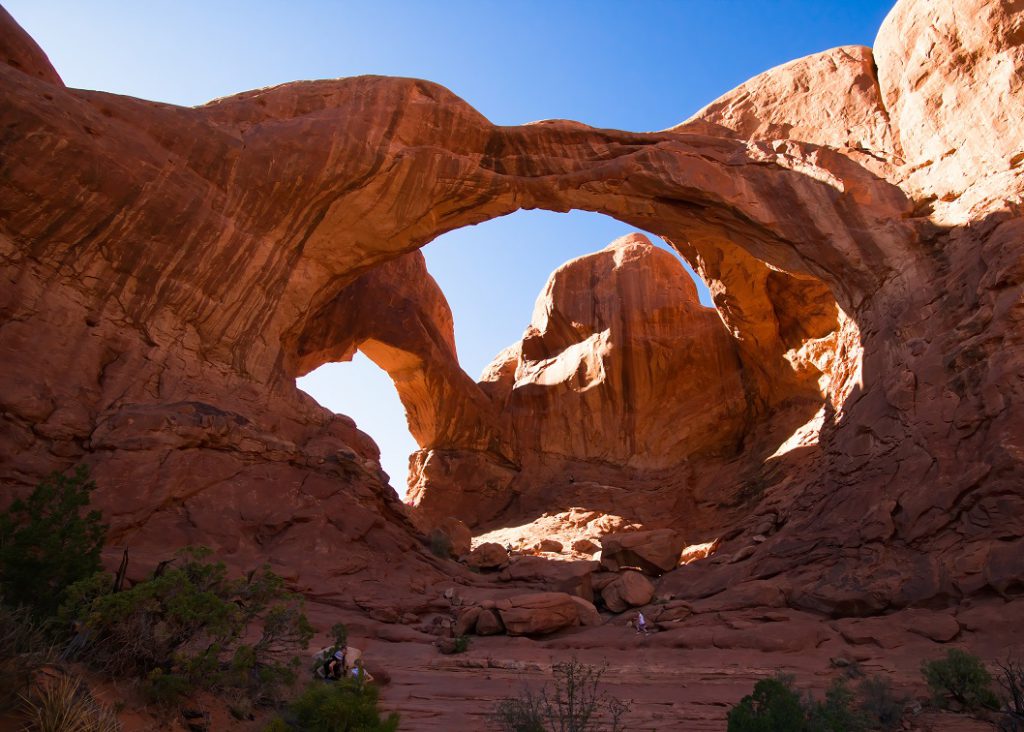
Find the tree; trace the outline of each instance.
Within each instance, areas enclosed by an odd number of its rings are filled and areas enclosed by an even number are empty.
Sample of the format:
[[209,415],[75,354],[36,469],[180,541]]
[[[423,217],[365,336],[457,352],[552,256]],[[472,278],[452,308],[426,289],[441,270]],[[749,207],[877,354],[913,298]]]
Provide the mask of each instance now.
[[758,680],[752,694],[745,697],[728,713],[728,732],[803,732],[806,724],[805,712],[798,694],[792,687],[792,677],[782,676]]
[[180,550],[177,565],[126,590],[113,594],[108,578],[106,593],[96,591],[104,586],[93,577],[70,587],[67,603],[60,609],[62,617],[76,617],[86,628],[83,657],[91,666],[114,676],[144,678],[143,692],[156,704],[172,705],[197,689],[244,691],[252,703],[275,703],[295,680],[302,661],[294,651],[307,648],[314,631],[303,612],[303,598],[287,591],[283,580],[265,565],[240,579],[230,579],[224,563],[208,561],[210,550],[200,547]]
[[922,664],[922,672],[938,706],[946,708],[952,700],[964,711],[977,712],[986,709],[997,709],[998,699],[992,688],[992,678],[981,659],[964,651],[955,648],[949,650],[945,658]]
[[56,471],[39,483],[28,498],[15,500],[6,512],[0,515],[0,585],[5,602],[26,605],[37,617],[48,617],[58,609],[65,587],[92,575],[100,569],[100,555],[107,529],[101,520],[101,515],[96,509],[83,514],[90,501],[90,494],[96,487],[85,466],[79,466],[70,477]]

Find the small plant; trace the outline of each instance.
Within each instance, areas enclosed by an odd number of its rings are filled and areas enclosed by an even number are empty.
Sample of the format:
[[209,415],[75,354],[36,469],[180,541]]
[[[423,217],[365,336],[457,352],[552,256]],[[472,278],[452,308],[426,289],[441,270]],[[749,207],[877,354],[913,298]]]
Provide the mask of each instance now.
[[1024,731],[1024,664],[1013,659],[1008,659],[1007,661],[995,663],[1000,670],[996,680],[1006,693],[1007,701],[1003,713],[1005,718],[1001,728],[1007,732],[1017,732]]
[[0,604],[0,712],[7,711],[16,705],[21,695],[29,686],[33,672],[51,660],[55,656],[48,644],[46,637],[38,623],[23,609],[10,609]]
[[333,639],[333,644],[337,649],[347,645],[348,632],[346,624],[341,623],[336,623],[331,627],[330,632]]
[[553,666],[554,680],[550,689],[546,685],[538,694],[527,689],[517,698],[507,698],[497,704],[490,715],[491,723],[503,732],[595,732],[599,730],[618,732],[625,730],[624,719],[631,705],[599,690],[600,681],[607,668],[590,666],[573,659]]
[[999,705],[998,699],[991,687],[992,678],[981,659],[958,649],[950,649],[945,658],[922,664],[922,672],[937,705],[946,709],[952,700],[963,711],[976,712],[987,709],[996,709]]
[[[110,675],[144,678],[142,692],[151,703],[170,707],[196,689],[243,691],[255,704],[280,702],[282,690],[295,682],[301,661],[294,651],[306,648],[314,632],[302,611],[302,600],[286,591],[282,579],[264,567],[239,580],[229,579],[225,565],[207,561],[208,550],[190,549],[180,552],[180,565],[122,592],[110,593],[111,584],[89,578],[70,588],[60,614],[67,618],[78,618],[85,631],[73,642],[81,641],[76,649],[85,661]],[[254,639],[252,643],[241,643],[243,637]]]
[[376,688],[372,685],[359,684],[353,681],[341,681],[328,684],[318,683],[309,686],[301,696],[289,705],[285,714],[274,719],[264,728],[264,732],[282,732],[294,730],[304,732],[393,732],[398,729],[399,715],[391,712],[386,719],[381,719]]
[[728,714],[728,732],[865,732],[869,730],[895,730],[902,719],[902,701],[896,698],[888,681],[879,677],[867,678],[858,685],[856,695],[847,685],[847,680],[841,677],[833,680],[821,701],[816,700],[808,693],[803,700],[794,685],[792,676],[781,675],[758,681],[752,694],[742,699]]
[[466,652],[470,645],[470,639],[464,635],[459,635],[454,638],[454,649],[453,653],[457,654]]
[[728,714],[728,732],[803,732],[806,722],[805,712],[798,692],[793,688],[793,676],[780,675],[775,677],[760,680],[756,683],[752,694],[743,698]]
[[118,732],[120,728],[115,713],[96,702],[78,678],[71,676],[63,676],[42,685],[30,694],[23,696],[23,711],[28,729],[38,732]]
[[439,529],[433,529],[428,537],[430,550],[433,555],[443,559],[447,559],[451,557],[453,552],[453,546],[451,538],[446,533]]
[[859,685],[858,689],[861,700],[861,708],[871,722],[873,729],[878,729],[889,732],[898,728],[902,719],[905,700],[896,695],[889,680],[877,675],[865,678]]
[[855,695],[847,686],[844,679],[835,679],[827,688],[824,701],[818,702],[809,697],[804,710],[807,720],[806,729],[823,732],[865,732],[868,728],[868,719],[855,703]]
[[525,689],[519,697],[502,699],[494,708],[490,716],[490,720],[495,727],[503,732],[546,732],[545,722],[544,703],[542,695],[536,694],[529,689]]
[[31,610],[37,617],[49,617],[57,610],[66,587],[99,571],[101,565],[99,558],[104,541],[107,527],[101,523],[101,514],[94,510],[83,514],[90,502],[90,494],[96,487],[85,466],[79,466],[71,477],[55,472],[38,484],[28,498],[15,500],[6,512],[0,515],[0,584],[5,595],[28,603]]

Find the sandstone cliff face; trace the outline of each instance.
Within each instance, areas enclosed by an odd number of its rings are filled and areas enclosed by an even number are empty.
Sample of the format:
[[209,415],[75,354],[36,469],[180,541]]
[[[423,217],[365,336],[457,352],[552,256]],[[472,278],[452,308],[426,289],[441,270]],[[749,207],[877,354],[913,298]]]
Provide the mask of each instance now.
[[695,287],[679,263],[639,234],[618,240],[600,252],[569,262],[554,273],[536,303],[533,319],[517,349],[519,355],[514,373],[504,372],[492,388],[506,392],[518,454],[549,452],[567,458],[599,461],[631,468],[673,467],[689,456],[735,446],[745,426],[746,398],[739,377],[740,365],[731,340],[713,310],[700,306]]
[[[672,240],[711,286],[729,344],[700,324],[672,335],[709,345],[699,357],[740,364],[709,387],[734,395],[730,380],[740,379],[748,424],[737,456],[712,456],[664,475],[678,499],[655,510],[667,522],[685,519],[696,540],[725,536],[721,550],[736,561],[695,563],[666,577],[683,594],[699,598],[767,577],[790,606],[831,614],[868,614],[917,603],[941,603],[988,590],[1012,595],[1024,584],[1024,448],[1020,421],[1024,266],[1020,198],[1022,11],[1013,4],[967,0],[946,5],[910,0],[898,3],[881,30],[871,66],[866,49],[832,51],[769,71],[673,130],[645,135],[597,129],[569,121],[497,128],[449,91],[428,82],[372,77],[292,84],[236,95],[193,110],[63,87],[37,47],[4,15],[0,149],[5,163],[0,183],[0,355],[2,362],[0,476],[5,492],[23,491],[44,472],[83,460],[93,466],[116,541],[156,549],[185,541],[212,544],[229,558],[278,557],[310,585],[340,575],[353,583],[411,567],[435,573],[378,468],[375,447],[350,421],[320,409],[294,389],[294,376],[361,345],[403,382],[415,425],[439,474],[485,476],[488,510],[471,494],[456,508],[482,521],[517,496],[509,487],[535,454],[533,437],[508,435],[488,410],[507,393],[512,421],[530,403],[555,426],[580,413],[627,416],[633,405],[603,402],[581,387],[603,368],[616,393],[631,393],[597,343],[612,317],[643,328],[673,326],[625,312],[575,313],[583,285],[575,285],[496,368],[490,384],[475,386],[450,368],[453,352],[437,293],[391,290],[423,312],[413,344],[380,318],[371,330],[339,332],[331,320],[366,302],[347,288],[374,287],[372,266],[395,262],[441,233],[525,207],[600,211]],[[592,420],[592,432],[609,438],[597,453],[576,435],[545,434],[570,456],[573,488],[563,495],[640,512],[644,482],[578,462],[576,452],[657,467],[660,449],[641,450],[648,439],[674,451],[677,433]],[[803,420],[810,396],[820,423],[790,450],[771,457]],[[626,286],[611,251],[585,265],[614,275],[601,289]],[[719,440],[731,442],[739,405],[727,400]],[[623,363],[655,347],[626,337]],[[438,393],[458,395],[459,411],[447,415]],[[544,497],[522,494],[521,515]],[[519,445],[528,455],[504,455],[506,445]],[[367,561],[383,555],[414,563]]]

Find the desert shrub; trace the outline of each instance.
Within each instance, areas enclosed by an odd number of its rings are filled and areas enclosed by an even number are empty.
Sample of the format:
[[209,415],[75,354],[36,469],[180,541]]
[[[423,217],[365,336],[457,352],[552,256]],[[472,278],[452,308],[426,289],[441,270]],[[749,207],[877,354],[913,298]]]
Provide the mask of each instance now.
[[950,649],[945,658],[923,663],[922,672],[937,705],[943,708],[947,708],[952,700],[964,711],[977,712],[986,709],[994,709],[998,707],[998,700],[992,688],[992,678],[981,659],[958,649]]
[[21,695],[29,686],[33,672],[40,667],[51,661],[54,655],[50,647],[46,636],[37,621],[24,609],[11,609],[0,604],[0,712],[7,711],[16,705]]
[[868,718],[855,702],[855,695],[848,687],[843,679],[835,679],[827,689],[824,700],[819,702],[809,696],[805,706],[806,724],[804,729],[815,732],[865,732],[868,728]]
[[248,697],[242,696],[228,702],[228,710],[232,717],[238,720],[249,720],[253,719],[253,703]]
[[39,483],[27,498],[15,500],[4,514],[0,514],[0,584],[6,596],[25,602],[38,617],[48,617],[56,611],[66,587],[97,572],[100,568],[99,558],[106,532],[99,511],[83,512],[89,504],[90,494],[96,487],[85,466],[79,466],[71,477],[55,472]]
[[996,662],[999,672],[996,679],[1005,692],[1007,700],[1003,711],[1004,717],[1000,728],[1006,732],[1024,732],[1024,663],[1009,658],[1006,662]]
[[446,533],[439,529],[435,529],[430,532],[428,538],[430,551],[433,555],[446,560],[452,556],[453,548],[452,540]]
[[464,635],[454,637],[454,653],[457,654],[465,652],[468,650],[470,643],[470,639]]
[[504,699],[497,704],[491,712],[490,719],[493,725],[503,732],[546,732],[543,699],[541,695],[535,693],[527,688],[517,697]]
[[[81,656],[87,662],[110,675],[144,678],[143,692],[152,703],[169,705],[198,688],[214,690],[231,689],[244,691],[254,703],[279,701],[283,688],[295,682],[300,661],[294,651],[306,648],[314,632],[303,612],[302,599],[285,591],[283,580],[265,566],[242,579],[231,580],[223,563],[207,561],[208,550],[188,549],[179,554],[180,564],[123,592],[102,592],[102,583],[91,577],[68,589],[68,601],[61,609],[61,616],[78,618],[83,625]],[[242,637],[255,638],[254,643],[241,643]]]
[[903,710],[903,700],[896,697],[887,679],[876,676],[864,679],[858,686],[855,694],[847,685],[847,680],[842,677],[834,679],[827,689],[823,700],[816,700],[808,693],[803,699],[794,685],[792,676],[780,675],[757,682],[751,695],[743,698],[728,714],[728,732],[865,732],[869,730],[893,730],[899,726]]
[[600,691],[600,680],[608,667],[596,667],[584,664],[575,659],[566,662],[555,664],[553,668],[554,679],[550,687],[546,685],[537,694],[526,688],[518,698],[506,698],[495,706],[489,716],[491,723],[502,732],[594,732],[600,730],[619,732],[626,729],[623,721],[629,710],[629,704]]
[[899,728],[903,715],[905,700],[895,694],[889,679],[876,675],[864,678],[858,687],[859,695],[861,700],[860,708],[866,714],[872,729],[882,730],[886,732]]
[[77,677],[63,676],[33,690],[31,694],[23,696],[23,711],[27,729],[36,732],[118,732],[120,726],[114,713],[94,700],[86,687]]
[[273,720],[264,728],[264,732],[283,732],[287,730],[306,732],[392,732],[398,729],[399,715],[391,712],[386,719],[381,719],[378,703],[378,695],[375,687],[352,681],[340,681],[328,683],[316,683],[308,687],[303,694],[289,705],[284,715]]
[[330,632],[334,646],[339,648],[347,645],[348,632],[346,624],[341,623],[336,623],[331,627]]
[[793,678],[789,676],[778,676],[760,680],[756,683],[752,694],[743,698],[728,714],[728,732],[804,732],[806,724],[806,714],[799,695],[793,686]]

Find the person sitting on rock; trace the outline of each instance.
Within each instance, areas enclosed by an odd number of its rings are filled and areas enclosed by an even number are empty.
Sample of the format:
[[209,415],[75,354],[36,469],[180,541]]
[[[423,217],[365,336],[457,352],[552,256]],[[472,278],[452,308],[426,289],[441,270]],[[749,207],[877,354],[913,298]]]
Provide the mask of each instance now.
[[328,656],[324,664],[324,674],[325,678],[335,680],[342,678],[345,672],[346,666],[346,657],[347,647],[343,646],[334,651],[334,653]]

